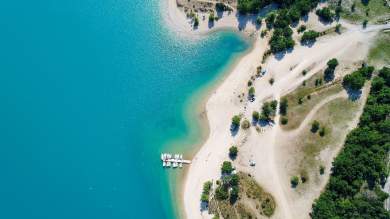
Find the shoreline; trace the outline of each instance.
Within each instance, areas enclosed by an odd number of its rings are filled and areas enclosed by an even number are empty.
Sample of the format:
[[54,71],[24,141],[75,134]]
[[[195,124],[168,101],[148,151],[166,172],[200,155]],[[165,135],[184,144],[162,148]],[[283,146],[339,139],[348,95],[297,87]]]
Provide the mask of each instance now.
[[[253,29],[250,31],[241,31],[236,27],[234,23],[225,23],[221,26],[214,27],[210,29],[193,30],[184,13],[176,5],[176,0],[168,0],[161,3],[160,8],[164,9],[168,8],[168,11],[163,13],[165,25],[169,28],[171,32],[185,38],[196,39],[220,32],[226,31],[235,33],[246,40],[249,46],[245,51],[233,58],[218,74],[218,75],[194,93],[190,95],[190,98],[186,101],[183,113],[185,118],[194,118],[199,119],[195,122],[186,122],[189,127],[190,133],[183,139],[175,139],[168,143],[171,148],[175,148],[179,145],[185,150],[184,155],[192,160],[208,139],[210,134],[210,123],[208,118],[206,105],[209,100],[218,87],[226,81],[240,61],[255,50],[255,44],[260,39],[255,39],[254,34],[257,30]],[[185,167],[182,171],[176,174],[169,174],[169,180],[176,180],[176,186],[172,185],[170,189],[173,197],[177,200],[174,214],[180,218],[187,218],[184,203],[184,193],[185,185],[188,180],[189,167]],[[200,138],[196,142],[186,143],[186,140],[195,135]]]

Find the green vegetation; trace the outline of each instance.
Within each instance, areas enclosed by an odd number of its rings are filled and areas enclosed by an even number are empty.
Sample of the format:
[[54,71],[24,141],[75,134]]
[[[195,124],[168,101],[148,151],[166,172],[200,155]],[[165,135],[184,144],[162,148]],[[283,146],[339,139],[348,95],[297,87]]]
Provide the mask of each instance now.
[[311,132],[316,133],[320,127],[320,123],[316,120],[314,120],[311,126]]
[[231,174],[233,170],[234,170],[231,162],[229,161],[224,161],[221,168],[221,173],[224,174]]
[[341,24],[337,24],[335,28],[335,32],[340,33],[341,33],[341,26],[342,28]]
[[[382,23],[389,18],[390,12],[390,7],[387,6],[386,0],[375,0],[365,1],[368,3],[364,5],[364,1],[360,0],[352,0],[352,2],[347,2],[343,1],[342,10],[340,14],[343,18],[357,22],[362,22],[365,18],[371,22],[376,23]],[[330,5],[333,9],[337,7],[334,3]]]
[[279,108],[280,114],[285,116],[287,113],[288,106],[288,102],[287,98],[282,98],[280,102],[280,106]]
[[318,9],[316,12],[316,13],[320,18],[321,19],[324,21],[328,22],[332,22],[335,15],[330,9],[329,7],[325,7],[321,9]]
[[208,203],[209,201],[209,197],[212,185],[212,182],[210,181],[208,181],[204,183],[203,188],[202,194],[201,197],[201,201],[204,202]]
[[383,68],[379,73],[378,77],[383,79],[374,78],[374,80],[381,84],[384,80],[386,83],[372,88],[362,115],[360,121],[359,126],[348,135],[343,149],[334,160],[330,179],[325,190],[318,199],[314,203],[311,216],[313,219],[332,218],[389,218],[390,214],[384,208],[384,200],[389,196],[380,190],[380,186],[383,185],[388,174],[386,166],[387,159],[390,148],[390,124],[388,117],[390,110],[390,68]]
[[274,79],[274,78],[270,78],[272,79],[269,79],[269,82],[272,86],[275,80]]
[[[319,73],[317,73],[307,80],[305,84],[295,90],[282,98],[286,98],[288,102],[288,110],[286,116],[284,116],[288,118],[288,124],[281,127],[286,130],[290,130],[298,127],[301,122],[314,106],[322,100],[328,96],[335,94],[343,90],[340,81],[334,81],[334,82],[316,86],[315,82],[319,83],[317,78]],[[302,97],[308,97],[310,94],[310,99],[303,101]],[[303,102],[299,105],[299,99]]]
[[334,72],[339,63],[338,64],[338,60],[335,58],[332,59],[327,62],[328,67],[325,69],[324,74],[324,80],[327,81],[332,81],[334,78]]
[[194,19],[194,27],[198,27],[199,25],[199,20],[198,16],[195,16]]
[[237,127],[239,127],[241,119],[242,118],[238,115],[234,115],[236,116],[233,116],[232,121],[232,126]]
[[240,172],[241,173],[230,175],[232,176],[223,179],[224,182],[216,189],[215,198],[211,199],[209,208],[210,212],[219,217],[222,217],[227,219],[236,218],[256,218],[259,214],[264,216],[271,217],[275,210],[276,205],[273,197],[262,189],[251,176]]
[[298,29],[297,30],[298,33],[304,32],[307,28],[306,25],[300,25]]
[[319,171],[320,175],[323,175],[325,171],[325,167],[322,165],[320,165]]
[[276,113],[277,106],[277,102],[278,101],[274,100],[269,102],[264,102],[263,106],[262,107],[262,112],[259,119],[268,121],[272,120]]
[[321,127],[319,131],[319,135],[322,137],[324,137],[326,133],[326,131],[325,127]]
[[252,98],[255,94],[255,88],[254,87],[250,87],[250,88],[248,92],[249,96],[252,96]]
[[360,90],[364,85],[366,79],[370,79],[373,71],[374,71],[374,68],[371,66],[365,66],[352,73],[345,76],[344,75],[343,82],[342,82],[344,87],[349,88],[353,90]]
[[299,182],[299,177],[297,176],[293,176],[290,180],[291,185],[294,189],[295,188],[298,186]]
[[281,120],[281,124],[284,125],[288,124],[288,118],[284,117],[282,117]]
[[237,157],[238,152],[238,148],[235,146],[231,146],[229,149],[229,156],[234,159]]
[[260,117],[260,116],[259,112],[255,111],[253,111],[252,116],[252,117],[254,121],[258,121]]
[[213,23],[216,19],[214,12],[211,12],[209,15],[209,22]]
[[301,43],[307,43],[314,42],[320,35],[320,33],[312,30],[309,30],[304,32],[301,39]]
[[368,58],[370,64],[386,65],[386,64],[390,63],[390,32],[382,32],[384,33],[380,33],[376,39],[375,43],[372,47],[369,53]]

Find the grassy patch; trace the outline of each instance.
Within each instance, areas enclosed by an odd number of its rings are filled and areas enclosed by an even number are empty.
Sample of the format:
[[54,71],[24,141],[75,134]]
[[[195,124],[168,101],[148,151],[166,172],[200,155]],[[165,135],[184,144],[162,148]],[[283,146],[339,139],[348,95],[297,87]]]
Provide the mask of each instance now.
[[272,195],[268,193],[261,187],[257,183],[252,177],[244,173],[240,172],[239,174],[239,197],[237,201],[233,204],[230,203],[229,200],[225,200],[221,201],[214,198],[210,201],[209,209],[211,213],[222,216],[224,218],[234,219],[235,218],[257,218],[261,215],[269,217],[272,216],[275,210],[276,204]]
[[346,132],[348,126],[348,122],[352,121],[356,115],[360,102],[358,101],[351,101],[347,99],[338,98],[323,106],[316,114],[316,116],[312,119],[319,121],[320,127],[324,127],[327,131],[325,135],[321,137],[319,133],[312,133],[310,130],[310,122],[308,125],[295,140],[295,144],[299,146],[302,155],[299,166],[299,173],[308,177],[308,172],[319,174],[319,168],[320,164],[316,158],[320,153],[323,150],[328,147],[331,149],[339,144],[347,133]]
[[[342,18],[350,20],[356,22],[361,22],[366,19],[372,23],[381,23],[385,21],[390,18],[390,7],[386,5],[386,0],[370,0],[368,5],[364,5],[361,0],[353,0],[348,2],[342,3],[343,11],[341,14]],[[355,5],[355,10],[353,11],[351,10],[353,2]],[[332,7],[335,8],[336,2],[338,1],[332,2]]]
[[316,74],[305,82],[305,85],[302,85],[297,89],[291,93],[286,95],[285,97],[288,101],[288,106],[287,115],[288,123],[281,127],[285,130],[291,130],[297,128],[301,123],[312,108],[322,100],[328,96],[335,94],[343,90],[340,81],[336,81],[332,83],[325,84],[322,81],[322,85],[315,86],[315,81],[319,79],[323,79],[323,74]]
[[371,49],[368,56],[368,59],[371,65],[384,65],[390,63],[390,32],[384,32],[380,34],[379,34],[377,38],[375,43]]

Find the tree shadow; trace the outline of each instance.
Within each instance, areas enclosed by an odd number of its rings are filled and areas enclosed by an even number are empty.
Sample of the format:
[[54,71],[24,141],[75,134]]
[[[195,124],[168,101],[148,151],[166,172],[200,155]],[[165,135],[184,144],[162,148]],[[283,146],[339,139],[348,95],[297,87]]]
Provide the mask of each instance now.
[[360,99],[361,95],[362,95],[362,91],[361,89],[359,90],[355,90],[348,87],[343,87],[345,88],[348,95],[348,98],[353,101],[355,101],[359,99]]
[[208,206],[209,206],[208,202],[201,201],[200,204],[200,210],[201,212],[204,211],[208,210]]
[[325,82],[329,82],[334,80],[335,76],[334,71],[333,69],[327,68],[324,73],[324,78]]
[[307,46],[306,47],[310,48],[315,44],[316,40],[314,38],[313,40],[309,40],[301,41],[301,43],[299,43],[303,46]]
[[238,126],[231,124],[230,129],[231,134],[233,137],[236,136],[239,130],[239,126]]
[[208,21],[208,28],[213,28],[215,24],[215,21]]

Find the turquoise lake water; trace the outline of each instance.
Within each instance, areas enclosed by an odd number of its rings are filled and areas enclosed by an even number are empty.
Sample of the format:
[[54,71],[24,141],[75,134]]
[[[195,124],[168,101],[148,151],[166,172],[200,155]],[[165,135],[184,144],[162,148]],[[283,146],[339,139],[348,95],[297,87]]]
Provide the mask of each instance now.
[[129,218],[174,218],[177,211],[178,201],[170,200],[171,192],[169,188],[175,187],[175,180],[169,180],[169,170],[162,169],[159,159],[161,151],[169,150],[168,142],[186,137],[189,132],[188,123],[197,122],[197,118],[185,118],[186,113],[186,103],[191,96],[208,85],[225,71],[231,62],[248,48],[248,43],[236,34],[228,32],[213,34],[202,40],[177,39],[164,25],[158,0],[71,0],[65,1],[37,0],[33,1],[7,1],[2,3],[0,20],[0,218],[10,219]]

